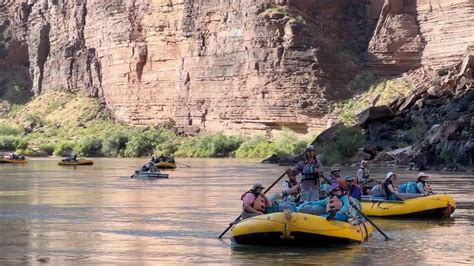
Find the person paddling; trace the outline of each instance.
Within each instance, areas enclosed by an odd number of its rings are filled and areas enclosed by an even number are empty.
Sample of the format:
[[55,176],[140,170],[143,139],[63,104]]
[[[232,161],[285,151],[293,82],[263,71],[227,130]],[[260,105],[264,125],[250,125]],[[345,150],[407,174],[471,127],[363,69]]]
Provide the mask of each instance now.
[[430,185],[427,181],[427,180],[429,176],[426,174],[422,172],[418,174],[417,185],[417,189],[418,193],[420,193],[426,195],[432,194],[433,192]]
[[302,178],[300,184],[301,190],[300,195],[301,201],[312,201],[319,200],[320,188],[320,182],[319,178],[323,173],[322,164],[317,160],[316,155],[316,151],[313,146],[309,146],[305,152],[305,156],[304,160],[300,161],[295,167],[288,171],[288,175],[296,177],[300,173],[302,174]]
[[270,200],[262,193],[264,188],[260,183],[256,183],[250,190],[244,193],[241,197],[241,199],[243,202],[241,218],[244,219],[264,214],[265,208],[270,206],[271,204]]

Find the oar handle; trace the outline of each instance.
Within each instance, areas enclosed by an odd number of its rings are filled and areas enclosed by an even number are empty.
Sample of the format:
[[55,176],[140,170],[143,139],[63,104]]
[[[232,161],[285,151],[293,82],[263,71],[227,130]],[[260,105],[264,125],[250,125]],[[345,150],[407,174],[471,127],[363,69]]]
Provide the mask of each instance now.
[[[241,216],[240,214],[233,222],[229,224],[229,225],[218,237],[218,238],[222,238],[222,237],[235,223],[236,222],[240,220]],[[278,179],[263,192],[263,194],[265,194],[274,186],[287,174],[286,170]]]

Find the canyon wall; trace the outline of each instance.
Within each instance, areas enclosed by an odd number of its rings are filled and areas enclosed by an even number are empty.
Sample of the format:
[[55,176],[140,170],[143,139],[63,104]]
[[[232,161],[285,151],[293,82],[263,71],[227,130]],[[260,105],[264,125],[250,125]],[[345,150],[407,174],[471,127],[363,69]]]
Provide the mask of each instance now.
[[82,91],[94,97],[101,97],[117,120],[136,125],[154,125],[172,120],[184,133],[193,134],[203,131],[261,132],[288,127],[300,133],[319,131],[327,126],[329,103],[349,97],[351,92],[345,87],[365,66],[380,74],[399,74],[423,65],[438,67],[454,62],[473,41],[473,0],[426,1],[334,0],[133,0],[94,1],[80,0],[69,1],[63,0],[3,0],[0,4],[0,25],[8,25],[13,36],[4,55],[0,54],[0,65],[12,65],[12,60],[27,61],[35,94],[51,89],[64,88],[73,91]]
[[474,46],[474,18],[474,0],[374,0],[371,5],[379,7],[383,2],[379,19],[368,48],[368,67],[377,73],[382,74],[396,75],[422,66],[427,66],[435,69],[448,66],[460,61],[468,46]]

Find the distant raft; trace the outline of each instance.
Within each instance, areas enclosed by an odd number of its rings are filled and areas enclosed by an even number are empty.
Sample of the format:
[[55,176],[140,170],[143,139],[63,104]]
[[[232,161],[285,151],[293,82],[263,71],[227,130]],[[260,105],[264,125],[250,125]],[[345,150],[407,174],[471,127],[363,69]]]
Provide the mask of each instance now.
[[22,164],[27,163],[27,159],[12,159],[0,158],[0,163],[11,163]]
[[427,196],[423,196],[407,199],[403,201],[393,201],[375,197],[367,196],[363,196],[362,201],[362,209],[363,213],[369,216],[385,217],[389,218],[394,217],[423,218],[433,219],[440,218],[449,218],[456,208],[456,204],[452,196],[445,194],[434,194]]
[[294,245],[317,246],[324,246],[340,244],[356,243],[360,243],[368,239],[373,231],[373,227],[366,221],[356,224],[352,224],[335,220],[328,221],[323,217],[315,215],[303,213],[288,213],[279,212],[252,217],[244,220],[234,225],[231,230],[232,237],[232,241],[237,244],[256,245]]
[[155,166],[160,169],[173,169],[177,168],[177,166],[175,162],[162,161],[160,162],[155,163]]
[[158,171],[159,172],[142,171],[136,170],[134,175],[130,176],[133,178],[146,179],[153,179],[164,178],[168,178],[169,176],[168,174],[164,174]]
[[66,166],[73,165],[71,166],[78,165],[93,165],[93,161],[91,160],[84,159],[80,159],[73,161],[75,160],[67,160],[65,159],[60,162],[57,164]]

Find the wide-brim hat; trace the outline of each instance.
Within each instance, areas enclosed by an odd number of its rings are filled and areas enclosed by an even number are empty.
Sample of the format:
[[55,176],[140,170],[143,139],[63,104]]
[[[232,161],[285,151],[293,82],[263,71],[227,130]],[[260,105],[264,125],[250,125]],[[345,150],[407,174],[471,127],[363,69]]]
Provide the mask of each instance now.
[[311,145],[307,147],[305,151],[306,152],[311,151],[315,151],[316,150],[314,146],[312,145]]
[[254,191],[260,188],[263,189],[265,189],[265,187],[263,187],[263,185],[259,183],[255,183],[252,188],[251,190]]
[[333,190],[337,189],[341,189],[341,188],[338,183],[333,183],[330,188],[329,191],[330,194]]
[[396,174],[392,172],[388,172],[386,176],[386,180],[387,179],[394,175],[396,176]]
[[330,171],[330,173],[337,171],[339,171],[341,170],[337,167],[332,167]]

